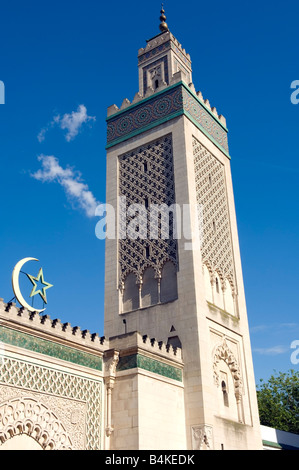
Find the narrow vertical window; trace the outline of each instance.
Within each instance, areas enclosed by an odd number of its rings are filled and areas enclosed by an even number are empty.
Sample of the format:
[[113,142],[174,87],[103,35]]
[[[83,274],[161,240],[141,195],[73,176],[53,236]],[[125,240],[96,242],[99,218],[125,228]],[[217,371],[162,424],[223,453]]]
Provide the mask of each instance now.
[[222,389],[224,405],[228,407],[229,406],[228,397],[227,389],[225,381],[222,381],[221,385]]
[[215,282],[216,284],[216,292],[219,293],[219,281],[217,277],[216,278]]

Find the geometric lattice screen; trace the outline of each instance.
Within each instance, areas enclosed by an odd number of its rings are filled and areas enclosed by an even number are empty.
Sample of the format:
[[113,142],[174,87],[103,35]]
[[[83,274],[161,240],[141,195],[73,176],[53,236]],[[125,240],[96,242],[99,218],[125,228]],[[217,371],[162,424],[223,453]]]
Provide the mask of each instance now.
[[195,172],[196,192],[197,202],[201,207],[203,217],[202,230],[203,239],[201,245],[202,257],[203,261],[212,272],[218,272],[220,279],[229,281],[234,292],[235,290],[235,275],[229,214],[228,209],[227,197],[224,167],[198,140],[193,137],[193,151]]
[[[141,278],[145,267],[152,267],[158,275],[166,261],[172,261],[177,268],[177,241],[173,237],[173,219],[171,210],[168,218],[160,215],[158,236],[151,239],[149,229],[149,212],[154,215],[154,208],[162,204],[169,206],[175,203],[172,144],[172,136],[170,134],[135,149],[119,157],[119,197],[125,198],[125,209],[120,214],[120,223],[124,225],[128,233],[125,239],[119,239],[119,257],[120,281],[124,281],[129,272],[135,273],[137,280]],[[127,210],[135,204],[142,204],[144,211],[139,216],[142,223],[138,230],[138,236],[130,231],[130,225],[135,215],[128,216]]]

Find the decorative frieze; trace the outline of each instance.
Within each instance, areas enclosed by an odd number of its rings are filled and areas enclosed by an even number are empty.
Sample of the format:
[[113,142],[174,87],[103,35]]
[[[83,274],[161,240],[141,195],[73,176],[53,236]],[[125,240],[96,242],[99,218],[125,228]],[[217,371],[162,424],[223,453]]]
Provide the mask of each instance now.
[[139,368],[169,378],[182,382],[183,370],[183,366],[181,350],[163,342],[136,332],[133,332],[111,338],[111,346],[115,345],[121,351],[119,357],[116,370],[118,372],[135,368]]
[[123,110],[117,112],[111,115],[107,119],[107,149],[138,134],[176,117],[181,115],[185,115],[201,130],[228,156],[227,130],[213,112],[208,109],[204,104],[191,90],[184,82],[179,82],[168,87],[162,91],[154,94],[148,98],[145,98]]
[[173,366],[143,355],[141,354],[134,354],[122,357],[121,356],[117,367],[117,371],[121,371],[136,368],[140,368],[160,375],[178,381],[182,382],[182,370]]
[[20,331],[2,326],[0,326],[0,340],[4,343],[12,345],[53,357],[61,359],[69,362],[87,367],[101,371],[102,369],[102,358],[98,356],[81,351],[81,350],[59,344],[53,341],[46,340]]

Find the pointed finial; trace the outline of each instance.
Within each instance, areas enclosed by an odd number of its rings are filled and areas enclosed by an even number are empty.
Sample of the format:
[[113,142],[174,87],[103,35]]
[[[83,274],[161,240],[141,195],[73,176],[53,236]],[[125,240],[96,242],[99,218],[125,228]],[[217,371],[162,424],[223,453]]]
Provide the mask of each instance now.
[[161,5],[161,9],[160,14],[161,12],[160,20],[161,22],[159,26],[161,32],[165,32],[168,31],[168,26],[166,22],[165,23],[166,18],[165,13],[163,6],[163,2]]

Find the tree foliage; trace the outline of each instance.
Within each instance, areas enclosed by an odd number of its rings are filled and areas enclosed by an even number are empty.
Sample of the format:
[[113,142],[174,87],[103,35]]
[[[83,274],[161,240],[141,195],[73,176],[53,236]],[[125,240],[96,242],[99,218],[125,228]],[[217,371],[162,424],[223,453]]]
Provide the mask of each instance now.
[[299,371],[295,371],[292,369],[285,373],[281,372],[277,373],[274,371],[276,375],[272,375],[266,383],[263,379],[260,379],[260,384],[257,388],[257,394],[259,411],[261,424],[267,426],[275,428],[280,430],[299,434]]

